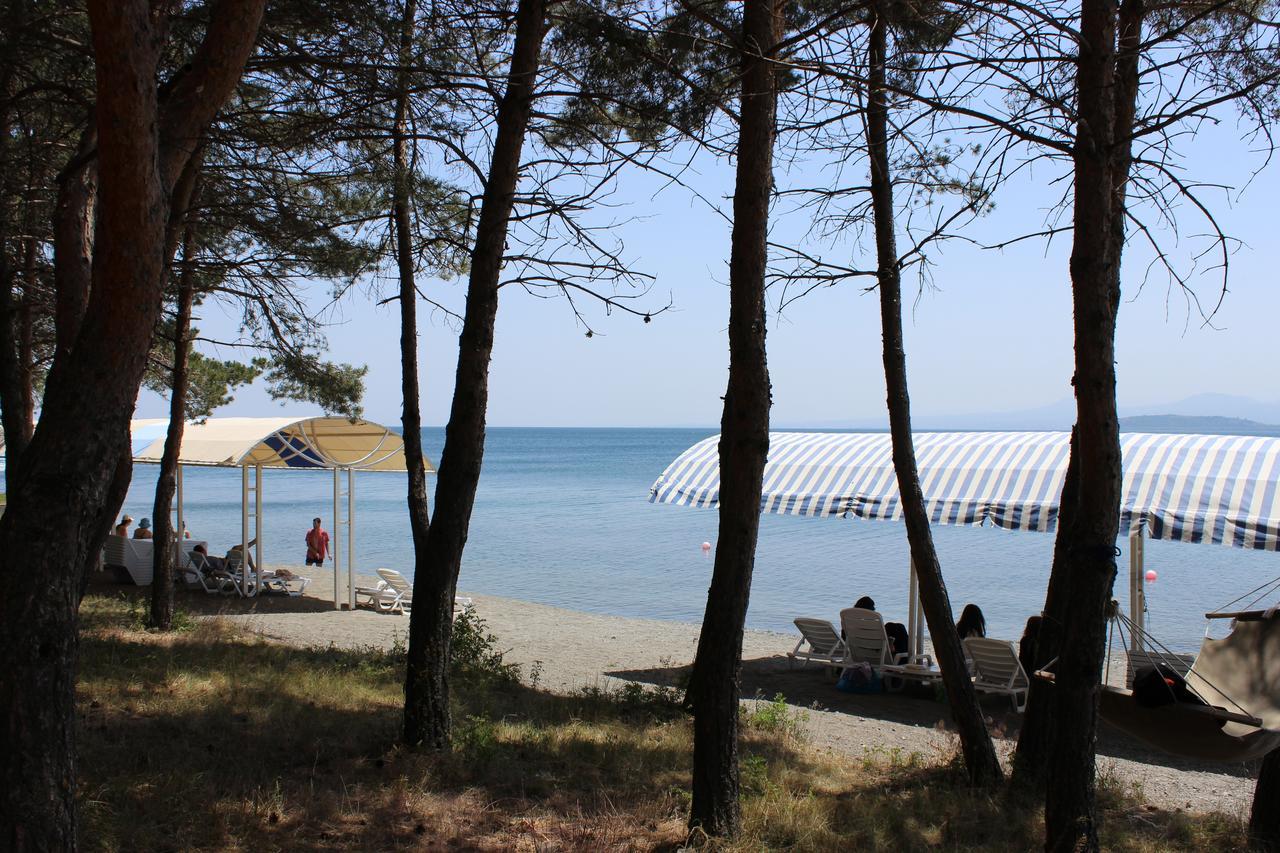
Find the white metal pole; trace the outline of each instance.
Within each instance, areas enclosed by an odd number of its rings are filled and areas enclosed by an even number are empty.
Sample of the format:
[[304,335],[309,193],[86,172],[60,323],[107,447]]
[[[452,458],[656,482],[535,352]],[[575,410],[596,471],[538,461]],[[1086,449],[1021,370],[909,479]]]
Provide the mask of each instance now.
[[241,569],[241,595],[247,595],[248,587],[247,547],[249,526],[249,501],[248,497],[249,489],[249,474],[247,465],[242,465],[242,503],[241,546],[243,562]]
[[[254,525],[256,561],[259,573],[265,570],[263,547],[264,532],[263,527],[263,469],[260,464],[255,466],[255,521]],[[246,562],[248,551],[246,546]],[[255,593],[260,586],[255,588]]]
[[917,617],[918,582],[913,559],[910,561],[909,582],[908,623],[908,645],[909,663],[915,662],[920,651],[920,640],[918,636],[919,627]]
[[1134,651],[1141,652],[1144,648],[1142,633],[1145,629],[1144,546],[1145,540],[1144,535],[1145,519],[1134,522],[1129,538],[1130,554],[1130,619],[1140,630],[1134,632],[1131,642]]
[[354,598],[355,542],[356,512],[356,495],[354,473],[354,469],[348,467],[348,503],[347,526],[347,569],[348,609],[354,610],[355,605]]
[[174,537],[176,545],[175,564],[183,568],[187,561],[187,553],[185,545],[185,537],[183,475],[184,466],[178,463],[176,472],[177,520]]
[[339,566],[340,562],[338,548],[340,535],[339,530],[340,490],[340,473],[338,467],[333,467],[333,513],[331,525],[333,529],[332,555],[333,567],[333,600],[335,609],[340,609],[339,585],[340,573]]

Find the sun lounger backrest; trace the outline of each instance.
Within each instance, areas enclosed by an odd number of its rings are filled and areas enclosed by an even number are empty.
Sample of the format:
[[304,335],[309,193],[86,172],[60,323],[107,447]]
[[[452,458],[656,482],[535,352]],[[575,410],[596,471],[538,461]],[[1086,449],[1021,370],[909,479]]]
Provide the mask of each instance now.
[[889,646],[881,614],[875,611],[858,608],[849,608],[841,611],[840,618],[845,637],[849,660],[855,662],[864,661],[875,666],[890,663]]
[[1013,643],[1005,640],[986,638],[970,637],[963,640],[964,652],[973,662],[975,681],[980,686],[1020,689],[1027,687],[1029,683],[1020,663]]
[[794,623],[804,638],[809,644],[813,652],[819,654],[829,654],[840,645],[841,640],[831,623],[825,620],[803,617],[795,619]]
[[412,587],[405,577],[399,572],[395,570],[384,568],[379,568],[375,571],[388,585],[397,592],[406,595],[412,595]]
[[127,538],[118,535],[112,534],[107,536],[104,546],[104,565],[124,567],[126,563],[126,552]]

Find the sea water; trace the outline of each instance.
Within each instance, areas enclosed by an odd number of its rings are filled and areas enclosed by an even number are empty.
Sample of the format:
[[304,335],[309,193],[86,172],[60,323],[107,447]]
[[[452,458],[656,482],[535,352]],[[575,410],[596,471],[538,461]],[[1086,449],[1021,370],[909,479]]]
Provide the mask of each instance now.
[[[717,511],[648,503],[650,485],[677,455],[715,429],[578,429],[496,428],[488,430],[483,468],[459,581],[460,590],[607,614],[693,622],[702,620],[713,560],[700,544],[716,542]],[[763,515],[747,627],[793,633],[792,619],[806,615],[838,621],[838,612],[864,594],[872,596],[886,619],[906,622],[909,556],[902,523]],[[986,528],[934,526],[933,532],[954,610],[976,601],[987,616],[988,635],[1017,640],[1028,616],[1041,610],[1051,561],[1053,535]],[[1175,650],[1194,650],[1205,632],[1204,613],[1280,575],[1280,555],[1211,545],[1146,542],[1146,567],[1157,571],[1158,581],[1147,584],[1148,629]],[[263,558],[267,563],[297,565],[305,559],[304,535],[316,515],[333,532],[333,473],[268,469],[263,475]],[[411,576],[413,564],[403,474],[368,472],[356,474],[356,566],[364,575],[383,565]],[[211,553],[221,553],[240,540],[241,471],[191,467],[185,468],[185,522],[195,538],[209,540]],[[137,465],[124,510],[138,520],[151,514],[157,466]],[[1128,610],[1128,542],[1123,540],[1115,595]],[[443,429],[423,430],[427,457],[437,461],[443,442]]]

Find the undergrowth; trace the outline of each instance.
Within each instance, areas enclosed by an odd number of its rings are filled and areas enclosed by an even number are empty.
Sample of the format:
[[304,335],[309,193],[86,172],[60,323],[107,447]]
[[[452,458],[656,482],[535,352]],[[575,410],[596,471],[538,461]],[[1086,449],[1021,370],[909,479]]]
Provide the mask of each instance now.
[[[498,640],[474,613],[458,616],[452,665],[454,750],[446,754],[418,753],[398,745],[404,672],[403,642],[389,649],[295,648],[260,640],[213,620],[200,620],[184,631],[162,636],[140,630],[128,602],[92,595],[83,604],[79,684],[81,846],[90,850],[251,849],[675,850],[686,844],[692,737],[679,686],[588,687],[566,696],[533,688],[519,668],[506,662]],[[948,756],[928,756],[885,747],[854,757],[822,751],[805,742],[805,714],[777,695],[744,709],[741,730],[742,837],[731,844],[707,843],[713,850],[1038,850],[1043,830],[1039,810],[969,789]],[[1240,848],[1243,829],[1235,818],[1171,813],[1145,806],[1135,792],[1102,777],[1103,845],[1119,851]]]

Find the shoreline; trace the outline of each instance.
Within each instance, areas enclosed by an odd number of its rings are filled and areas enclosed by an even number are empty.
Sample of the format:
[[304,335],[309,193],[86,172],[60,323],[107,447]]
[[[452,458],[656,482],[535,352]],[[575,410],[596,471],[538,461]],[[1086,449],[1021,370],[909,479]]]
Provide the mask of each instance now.
[[[563,694],[587,688],[617,689],[628,683],[667,686],[677,685],[695,655],[700,626],[692,623],[598,614],[459,590],[459,595],[468,596],[507,660],[521,665],[523,679],[534,686]],[[742,697],[747,704],[784,695],[814,747],[857,760],[870,751],[951,755],[958,749],[958,739],[949,729],[948,706],[929,688],[909,688],[900,693],[853,695],[836,691],[833,679],[818,667],[794,666],[786,656],[799,637],[770,631],[746,630],[743,639]],[[271,640],[303,647],[389,647],[408,640],[409,617],[359,608],[354,611],[332,609],[332,572],[309,573],[313,580],[303,597],[266,596],[252,602],[198,594],[179,595],[208,618],[221,618]],[[1140,788],[1153,804],[1173,810],[1218,811],[1247,816],[1252,800],[1256,765],[1217,765],[1167,756],[1104,726],[1099,730],[1099,773]],[[1003,696],[985,696],[981,699],[1006,766],[1015,744],[1020,719]],[[358,586],[372,579],[361,577]]]

